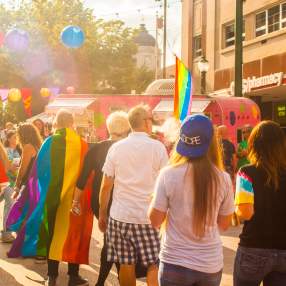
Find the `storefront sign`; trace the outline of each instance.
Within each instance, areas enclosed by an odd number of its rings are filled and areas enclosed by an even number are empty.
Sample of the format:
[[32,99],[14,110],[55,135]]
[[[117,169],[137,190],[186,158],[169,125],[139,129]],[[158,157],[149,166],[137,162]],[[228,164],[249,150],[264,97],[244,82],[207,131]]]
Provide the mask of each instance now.
[[286,102],[279,102],[274,104],[274,120],[280,124],[281,124],[285,125],[286,121]]
[[[262,88],[274,86],[279,86],[282,84],[283,76],[283,72],[278,72],[280,73],[275,73],[268,75],[260,77],[248,77],[247,79],[243,79],[243,94]],[[234,82],[232,82],[230,86],[231,94],[234,94]]]

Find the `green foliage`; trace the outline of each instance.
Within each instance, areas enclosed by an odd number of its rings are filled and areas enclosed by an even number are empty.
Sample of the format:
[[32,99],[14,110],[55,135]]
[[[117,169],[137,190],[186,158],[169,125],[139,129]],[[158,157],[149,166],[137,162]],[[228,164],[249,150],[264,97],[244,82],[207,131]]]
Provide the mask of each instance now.
[[16,114],[17,110],[16,109],[16,105],[12,103],[8,102],[4,105],[1,100],[0,103],[0,127],[3,128],[5,127],[5,123],[8,122],[12,122],[14,123],[20,121],[19,119],[18,121]]
[[[29,87],[38,88],[48,86],[59,86],[63,88],[70,86],[74,86],[77,92],[88,93],[129,93],[133,88],[139,92],[143,91],[148,83],[154,79],[152,72],[142,68],[137,70],[134,58],[137,48],[133,41],[136,30],[126,27],[122,21],[105,21],[95,18],[91,9],[85,8],[81,0],[38,0],[28,1],[22,0],[18,7],[4,6],[0,4],[0,30],[4,33],[11,28],[17,27],[28,31],[30,36],[30,48],[20,55],[4,49],[0,50],[0,87]],[[80,26],[84,30],[86,38],[84,45],[78,49],[69,49],[63,46],[60,40],[60,34],[64,27],[71,24]],[[16,1],[11,1],[12,6]]]

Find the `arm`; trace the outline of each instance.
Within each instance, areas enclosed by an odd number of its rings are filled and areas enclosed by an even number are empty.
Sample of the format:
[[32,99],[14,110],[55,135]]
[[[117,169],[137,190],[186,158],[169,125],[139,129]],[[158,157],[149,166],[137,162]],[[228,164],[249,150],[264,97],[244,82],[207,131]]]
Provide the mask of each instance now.
[[72,205],[71,212],[76,215],[80,215],[81,213],[81,209],[80,202],[82,194],[88,179],[93,169],[93,164],[95,156],[91,153],[93,153],[92,149],[86,153],[82,170],[81,171],[80,175],[77,181],[76,188],[74,193]]
[[226,231],[228,229],[231,224],[232,217],[232,213],[231,215],[219,215],[217,221],[218,226],[221,231]]
[[236,205],[235,212],[239,218],[245,219],[246,220],[250,220],[252,217],[254,213],[254,191],[251,176],[248,174],[247,169],[242,168],[237,174],[236,184],[235,205]]
[[99,206],[100,204],[99,213],[99,218],[98,223],[100,231],[105,232],[107,228],[108,206],[109,203],[114,182],[114,178],[104,175],[102,181],[100,193],[99,198]]
[[217,219],[217,224],[220,231],[226,231],[229,227],[231,225],[232,217],[234,210],[234,200],[232,182],[230,176],[227,174],[225,178],[225,186],[220,186],[225,188],[225,195],[220,207]]
[[81,213],[81,207],[80,202],[82,194],[82,190],[78,188],[76,188],[74,194],[72,204],[71,212],[75,215],[80,215]]
[[164,172],[161,171],[156,181],[155,190],[155,194],[148,211],[148,216],[150,220],[151,224],[153,228],[160,228],[160,227],[166,219],[168,207],[169,202],[168,201],[167,192],[165,182]]
[[238,216],[240,218],[246,220],[250,220],[252,217],[254,213],[254,209],[253,204],[249,204],[245,203],[246,204],[240,204],[236,206],[235,212]]
[[167,213],[165,212],[160,211],[152,207],[150,207],[148,212],[148,216],[151,222],[152,227],[155,228],[159,228],[165,220],[166,216]]
[[0,157],[3,163],[4,167],[6,171],[6,172],[11,169],[12,165],[8,158],[7,154],[3,146],[2,145],[1,143],[0,148]]
[[83,166],[77,181],[76,188],[82,191],[83,191],[90,175],[93,169],[94,169],[95,161],[97,157],[96,153],[95,152],[96,149],[93,147],[86,153],[84,160]]
[[22,157],[20,166],[16,180],[15,184],[15,188],[18,189],[21,187],[21,183],[24,176],[26,172],[32,158],[35,154],[35,151],[33,146],[29,144],[28,144],[23,147]]

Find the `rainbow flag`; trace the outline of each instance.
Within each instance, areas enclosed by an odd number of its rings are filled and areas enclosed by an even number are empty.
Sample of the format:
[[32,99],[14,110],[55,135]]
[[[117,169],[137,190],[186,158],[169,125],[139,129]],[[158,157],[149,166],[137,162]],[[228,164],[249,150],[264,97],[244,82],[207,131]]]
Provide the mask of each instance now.
[[52,136],[46,139],[41,148],[32,168],[28,182],[20,197],[13,206],[11,211],[7,220],[7,227],[11,230],[17,232],[17,237],[8,253],[8,257],[29,257],[38,255],[47,257],[52,260],[63,261],[73,263],[88,264],[89,249],[93,220],[93,216],[90,203],[91,193],[91,188],[86,189],[81,197],[82,213],[80,216],[75,216],[70,212],[76,183],[80,172],[85,154],[88,148],[87,144],[71,129],[66,128],[59,130]]
[[176,72],[175,85],[174,108],[174,114],[175,118],[179,119],[182,121],[184,120],[186,116],[190,113],[191,108],[192,96],[192,80],[190,71],[186,68],[186,66],[182,63],[178,57],[176,57]]

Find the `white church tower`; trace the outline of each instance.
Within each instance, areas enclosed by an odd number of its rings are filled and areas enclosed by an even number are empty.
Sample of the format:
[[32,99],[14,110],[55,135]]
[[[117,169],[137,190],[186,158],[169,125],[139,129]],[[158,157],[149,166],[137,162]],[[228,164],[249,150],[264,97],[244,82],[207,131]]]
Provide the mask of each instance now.
[[[160,70],[160,51],[157,47],[155,38],[151,35],[150,35],[146,29],[145,24],[141,24],[140,27],[138,35],[135,37],[134,41],[137,45],[138,46],[138,50],[136,55],[136,59],[137,67],[144,67],[144,66],[148,69],[154,71],[156,70],[156,60],[157,62],[157,66]],[[157,56],[156,53],[156,48],[157,50]]]

